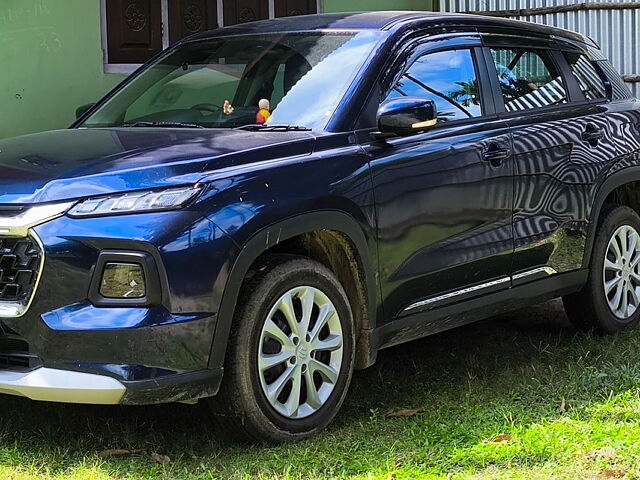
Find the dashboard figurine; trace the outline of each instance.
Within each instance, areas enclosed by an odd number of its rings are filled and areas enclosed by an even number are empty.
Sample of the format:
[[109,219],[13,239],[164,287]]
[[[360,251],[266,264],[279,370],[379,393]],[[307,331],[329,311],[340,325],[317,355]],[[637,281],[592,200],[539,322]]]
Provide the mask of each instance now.
[[223,106],[223,111],[225,115],[231,115],[234,111],[234,109],[229,100],[225,100]]
[[261,99],[258,104],[259,108],[256,117],[256,124],[265,124],[271,115],[270,108],[270,101],[267,99]]

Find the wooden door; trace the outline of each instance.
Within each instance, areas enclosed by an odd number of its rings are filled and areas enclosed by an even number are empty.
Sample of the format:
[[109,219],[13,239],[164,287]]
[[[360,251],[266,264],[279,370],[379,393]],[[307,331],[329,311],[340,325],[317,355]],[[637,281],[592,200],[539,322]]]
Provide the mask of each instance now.
[[190,35],[212,29],[217,28],[217,0],[169,0],[168,6],[169,10],[169,39],[172,44]]
[[317,4],[316,0],[275,0],[275,17],[281,17],[303,15],[317,13]]
[[162,25],[161,2],[157,0],[107,0],[106,4],[108,56],[108,61],[113,64],[124,63],[131,63],[136,64],[145,62],[162,50]]
[[268,0],[224,0],[224,26],[232,25],[270,18],[269,17],[269,13]]

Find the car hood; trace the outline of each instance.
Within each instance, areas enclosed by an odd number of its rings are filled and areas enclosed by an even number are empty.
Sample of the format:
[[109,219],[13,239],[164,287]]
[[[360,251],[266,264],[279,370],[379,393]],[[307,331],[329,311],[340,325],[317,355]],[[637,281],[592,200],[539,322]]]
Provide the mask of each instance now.
[[0,204],[27,204],[60,201],[110,193],[193,183],[218,169],[237,165],[311,153],[315,137],[308,132],[252,132],[233,130],[216,130],[149,128],[115,128],[111,129],[77,129],[59,130],[0,140]]

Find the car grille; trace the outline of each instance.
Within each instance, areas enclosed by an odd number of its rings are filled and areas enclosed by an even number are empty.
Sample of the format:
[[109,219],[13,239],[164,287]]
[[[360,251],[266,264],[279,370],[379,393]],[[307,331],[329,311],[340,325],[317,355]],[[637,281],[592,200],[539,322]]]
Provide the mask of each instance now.
[[15,303],[25,306],[29,303],[37,280],[42,261],[43,253],[38,243],[29,237],[21,238],[0,237],[0,304],[4,302]]
[[27,342],[5,326],[0,323],[0,370],[28,370],[37,368],[42,365],[41,359],[35,354],[30,352],[30,347]]

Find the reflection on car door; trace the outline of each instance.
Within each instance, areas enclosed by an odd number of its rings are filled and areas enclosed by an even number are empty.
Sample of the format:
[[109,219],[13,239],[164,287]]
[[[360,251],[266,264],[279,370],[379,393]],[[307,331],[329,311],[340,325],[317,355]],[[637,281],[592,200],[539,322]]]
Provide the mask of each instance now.
[[[581,86],[571,70],[566,56],[550,41],[527,39],[517,40],[491,36],[484,39],[488,47],[487,56],[495,62],[494,79],[502,101],[496,104],[512,131],[515,175],[514,212],[514,286],[551,275],[580,268],[582,261],[587,226],[589,189],[599,172],[617,156],[611,126],[604,109],[593,103],[594,97],[603,98],[604,85],[586,85],[583,78]],[[584,73],[590,65],[584,58],[576,67]],[[572,56],[571,60],[578,63],[579,57]]]
[[476,61],[481,49],[457,47],[451,50],[413,52],[405,64],[409,66],[394,84],[384,99],[406,96],[432,99],[438,107],[438,125],[431,130],[414,136],[371,142],[363,146],[369,155],[376,200],[381,284],[386,320],[428,310],[508,287],[513,246],[512,223],[513,164],[510,158],[510,138],[507,126],[495,117],[492,97],[483,98],[481,79],[487,79],[486,65]]

